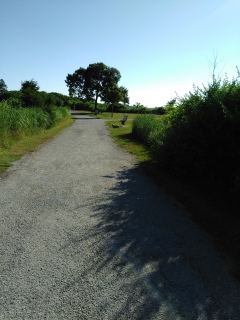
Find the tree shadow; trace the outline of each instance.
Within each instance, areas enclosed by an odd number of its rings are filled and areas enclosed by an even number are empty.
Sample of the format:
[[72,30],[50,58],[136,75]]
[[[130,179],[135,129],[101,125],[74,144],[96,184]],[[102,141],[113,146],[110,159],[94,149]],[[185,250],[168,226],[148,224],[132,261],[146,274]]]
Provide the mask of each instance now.
[[[108,270],[110,275],[112,269],[118,276],[114,281],[122,280],[122,284],[115,287],[115,295],[120,300],[121,308],[114,309],[114,305],[109,305],[114,315],[111,319],[186,319],[190,320],[203,319],[239,319],[240,309],[240,286],[231,279],[226,268],[212,247],[207,236],[200,231],[197,226],[192,223],[181,206],[174,202],[148,180],[147,176],[139,173],[139,167],[117,172],[117,182],[111,190],[106,190],[105,196],[95,199],[95,210],[92,216],[99,221],[88,235],[89,239],[103,238],[99,249],[99,253],[86,273],[94,270],[95,274],[102,274],[103,270]],[[104,179],[111,179],[111,175],[105,175]],[[78,244],[84,239],[79,239]]]
[[[227,268],[220,260],[206,235],[195,225],[190,221],[188,216],[181,206],[168,197],[150,181],[148,177],[140,173],[138,166],[131,169],[117,171],[114,176],[107,174],[101,177],[106,180],[106,192],[100,196],[96,195],[92,198],[94,210],[87,219],[95,221],[86,232],[82,232],[80,227],[70,232],[68,236],[68,241],[61,249],[76,255],[77,259],[81,258],[81,262],[84,266],[76,279],[70,279],[61,290],[71,298],[69,291],[73,290],[73,295],[90,283],[98,294],[93,299],[93,310],[104,315],[106,319],[136,319],[140,320],[151,319],[172,319],[205,320],[214,319],[218,320],[239,319],[240,309],[240,285],[229,276]],[[89,252],[82,257],[82,243],[88,243]],[[80,213],[82,205],[74,210]],[[109,192],[109,183],[112,187]]]
[[81,118],[77,117],[79,118],[73,117],[75,120],[99,120],[97,118],[89,117],[82,117]]
[[[71,116],[76,120],[95,120],[98,118],[92,116],[95,115],[91,112],[83,112],[71,111]],[[80,116],[82,117],[79,117]]]

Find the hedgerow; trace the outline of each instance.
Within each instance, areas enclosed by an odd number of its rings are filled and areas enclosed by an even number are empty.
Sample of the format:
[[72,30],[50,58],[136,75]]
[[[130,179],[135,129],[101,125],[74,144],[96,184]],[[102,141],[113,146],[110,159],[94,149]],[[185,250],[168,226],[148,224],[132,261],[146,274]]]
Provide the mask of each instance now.
[[149,122],[149,116],[141,116],[141,119],[137,117],[133,125],[133,133],[145,141],[149,146],[156,161],[162,166],[181,176],[197,179],[206,179],[213,182],[226,190],[240,190],[240,86],[239,77],[230,81],[226,78],[223,80],[214,78],[213,82],[202,88],[194,87],[193,92],[186,95],[178,101],[177,106],[173,108],[164,116],[162,121],[157,123],[154,119]]

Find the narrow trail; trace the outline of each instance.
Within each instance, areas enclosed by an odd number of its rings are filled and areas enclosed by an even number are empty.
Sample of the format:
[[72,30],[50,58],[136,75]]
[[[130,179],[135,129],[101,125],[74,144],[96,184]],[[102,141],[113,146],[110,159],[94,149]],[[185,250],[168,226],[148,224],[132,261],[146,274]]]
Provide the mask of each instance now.
[[240,286],[229,274],[227,267],[221,261],[211,245],[206,235],[194,224],[189,219],[183,208],[167,196],[144,175],[140,171],[132,156],[122,151],[111,141],[104,121],[77,115],[75,123],[53,139],[42,145],[38,150],[16,162],[0,180],[0,319],[22,319],[26,320],[45,319],[55,320],[82,319],[137,319],[238,320],[240,313]]

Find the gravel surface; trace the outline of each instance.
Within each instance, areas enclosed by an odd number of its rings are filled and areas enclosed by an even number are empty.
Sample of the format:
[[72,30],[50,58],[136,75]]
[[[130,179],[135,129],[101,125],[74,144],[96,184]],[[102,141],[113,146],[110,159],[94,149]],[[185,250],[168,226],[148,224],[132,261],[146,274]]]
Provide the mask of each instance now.
[[140,171],[132,156],[124,152],[113,144],[103,121],[85,116],[77,116],[75,123],[53,139],[44,144],[36,151],[20,159],[0,180],[0,319],[55,319],[59,320],[76,319],[185,319],[189,320],[206,319],[240,319],[240,285],[230,277],[227,267],[223,264],[212,247],[206,235],[194,224],[189,219],[183,208],[160,190]]

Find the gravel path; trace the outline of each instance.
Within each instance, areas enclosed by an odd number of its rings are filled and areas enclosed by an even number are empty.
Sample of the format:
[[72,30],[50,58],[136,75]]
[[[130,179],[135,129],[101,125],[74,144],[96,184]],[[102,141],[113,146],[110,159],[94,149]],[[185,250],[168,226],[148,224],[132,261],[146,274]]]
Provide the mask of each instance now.
[[228,274],[228,270],[221,262],[204,234],[190,221],[182,208],[162,192],[145,176],[139,170],[131,155],[125,153],[113,144],[103,121],[78,115],[75,123],[55,138],[42,145],[37,151],[22,158],[0,180],[0,319],[22,319],[26,320],[43,319],[57,320],[80,319],[167,319],[200,319],[240,319],[240,286]]

